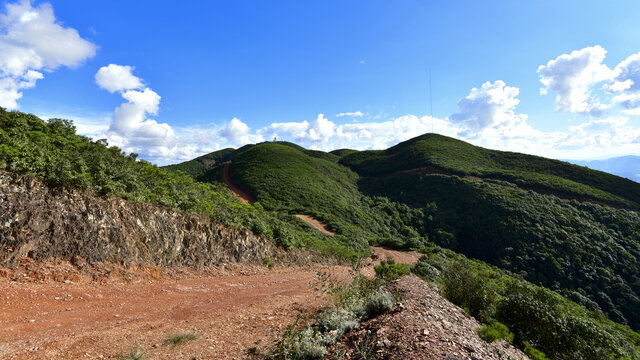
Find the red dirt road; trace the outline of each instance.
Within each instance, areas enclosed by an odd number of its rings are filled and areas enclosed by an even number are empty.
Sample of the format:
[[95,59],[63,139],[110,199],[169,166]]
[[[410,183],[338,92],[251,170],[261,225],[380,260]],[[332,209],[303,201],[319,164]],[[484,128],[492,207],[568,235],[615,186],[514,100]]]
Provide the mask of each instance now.
[[229,188],[236,197],[242,202],[251,204],[255,202],[255,199],[251,195],[244,191],[238,186],[234,183],[231,177],[230,170],[230,164],[228,163],[223,166],[223,174],[222,172],[223,181]]
[[[323,305],[323,300],[312,286],[316,273],[313,269],[287,268],[254,275],[233,275],[127,284],[20,283],[0,279],[0,359],[114,359],[136,345],[145,351],[150,359],[243,359],[251,346],[266,350],[301,311],[312,311]],[[176,346],[164,345],[166,339],[178,333],[193,333],[198,339]],[[336,267],[328,269],[333,272],[346,273],[346,269]]]
[[[188,274],[183,278],[125,283],[73,282],[17,282],[4,278],[0,279],[0,359],[116,359],[135,346],[145,351],[148,359],[245,359],[249,348],[255,347],[265,352],[299,314],[312,312],[325,304],[319,293],[313,289],[317,270],[327,271],[339,277],[347,277],[349,268],[343,267],[316,267],[303,268],[297,267],[282,268],[246,275],[237,274],[207,275]],[[398,262],[414,262],[420,254],[372,248],[380,259],[390,255]],[[195,334],[197,339],[175,346],[165,345],[166,339],[181,332]],[[362,272],[374,275],[371,261]]]
[[304,221],[321,232],[328,235],[335,235],[335,233],[330,231],[326,225],[315,219],[307,215],[300,214],[296,214],[295,216]]
[[[241,189],[233,180],[230,173],[230,163],[226,163],[223,168],[222,177],[223,182],[227,185],[234,195],[243,203],[247,203],[252,204],[255,202],[255,198],[248,193]],[[335,233],[331,232],[326,225],[315,219],[307,215],[297,214],[295,216],[306,222],[313,227],[325,234],[330,235],[335,235]]]

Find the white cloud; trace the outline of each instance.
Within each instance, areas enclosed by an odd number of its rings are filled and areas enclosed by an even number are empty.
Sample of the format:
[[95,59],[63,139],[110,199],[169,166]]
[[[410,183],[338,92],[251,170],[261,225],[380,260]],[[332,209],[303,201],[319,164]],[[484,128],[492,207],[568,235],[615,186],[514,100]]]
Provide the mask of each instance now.
[[169,124],[159,123],[152,119],[148,119],[147,115],[157,115],[161,98],[158,94],[149,88],[140,89],[143,81],[132,74],[133,67],[111,64],[99,69],[96,75],[96,83],[102,88],[111,92],[119,91],[122,97],[127,101],[115,109],[112,122],[105,134],[111,144],[121,147],[126,151],[135,152],[145,155],[156,156],[168,153],[169,149],[176,146],[176,134]]
[[615,104],[619,104],[623,108],[623,112],[628,115],[640,115],[640,93],[622,93],[624,94],[617,95],[613,97],[612,102]]
[[480,136],[485,129],[498,128],[508,129],[512,133],[517,132],[523,128],[526,124],[527,115],[521,114],[516,114],[514,110],[519,101],[516,97],[519,93],[519,88],[507,86],[502,80],[498,80],[493,83],[486,82],[479,88],[472,88],[469,95],[462,99],[458,102],[459,112],[451,115],[450,120],[462,129],[460,135],[467,138],[472,138]]
[[330,138],[335,134],[336,127],[335,123],[325,118],[323,114],[318,114],[317,119],[309,123],[308,121],[296,122],[273,123],[266,127],[259,130],[259,134],[263,135],[267,137],[290,138],[304,146],[312,148],[319,148],[326,149]]
[[130,66],[125,66],[113,64],[109,64],[108,66],[100,68],[98,72],[96,73],[95,78],[96,83],[102,88],[112,93],[118,91],[133,89],[138,89],[143,87],[142,80],[131,73],[135,69]]
[[610,86],[614,91],[630,90],[628,91],[640,92],[640,51],[628,57],[614,68],[616,75],[614,81]]
[[95,55],[96,46],[90,42],[81,38],[75,29],[64,27],[56,21],[52,6],[46,2],[34,8],[29,0],[24,0],[19,2],[5,5],[5,13],[0,15],[0,106],[12,109],[18,108],[17,100],[23,96],[21,90],[31,88],[35,86],[36,81],[43,78],[42,71],[50,72],[62,66],[74,67],[79,65],[85,60]]
[[345,112],[337,114],[336,117],[350,116],[351,117],[362,117],[364,114],[360,111],[356,111],[354,112]]
[[251,143],[255,143],[265,141],[261,135],[254,135],[250,134],[250,130],[249,126],[237,118],[233,118],[221,132],[221,136],[223,137],[231,143],[235,145],[243,145]]
[[595,46],[573,51],[569,54],[561,55],[538,68],[540,80],[545,87],[540,92],[544,94],[549,90],[556,92],[556,110],[577,113],[598,115],[605,108],[591,92],[591,87],[603,81],[611,79],[615,75],[614,71],[602,63],[606,55],[606,50],[600,46]]

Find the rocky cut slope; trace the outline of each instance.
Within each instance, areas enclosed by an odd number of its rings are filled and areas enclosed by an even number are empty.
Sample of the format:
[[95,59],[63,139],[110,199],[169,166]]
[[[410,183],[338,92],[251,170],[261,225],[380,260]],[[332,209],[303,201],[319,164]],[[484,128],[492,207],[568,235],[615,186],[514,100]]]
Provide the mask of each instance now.
[[102,262],[125,263],[158,266],[202,266],[241,262],[263,262],[265,258],[276,259],[291,255],[278,248],[274,243],[247,230],[238,229],[221,224],[211,219],[182,213],[171,209],[125,200],[114,196],[110,197],[98,196],[94,191],[50,187],[36,178],[0,171],[0,265],[12,265],[20,257],[25,256],[38,260],[46,260],[51,258],[70,259],[79,256],[90,262]]

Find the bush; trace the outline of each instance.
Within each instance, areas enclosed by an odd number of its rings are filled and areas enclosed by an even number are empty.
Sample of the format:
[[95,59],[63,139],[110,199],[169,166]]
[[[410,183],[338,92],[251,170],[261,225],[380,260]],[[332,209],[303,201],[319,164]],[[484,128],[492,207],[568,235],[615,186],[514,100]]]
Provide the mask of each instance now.
[[382,313],[392,308],[396,301],[394,297],[390,293],[385,290],[379,290],[372,294],[367,303],[365,307],[366,312],[369,317],[372,317]]
[[356,316],[353,312],[340,308],[331,308],[324,311],[319,315],[318,322],[318,326],[321,332],[330,335],[327,342],[332,345],[335,341],[335,340],[351,330],[356,329],[359,325]]
[[473,316],[483,321],[488,321],[488,314],[495,295],[491,289],[487,286],[487,282],[465,262],[459,261],[448,268],[443,274],[443,282],[444,280],[443,292],[444,296],[452,302],[466,310]]
[[440,277],[441,273],[438,269],[433,266],[426,261],[422,261],[422,257],[421,260],[412,267],[411,270],[414,273],[425,280],[430,282],[434,282]]
[[147,358],[147,356],[145,352],[140,348],[138,347],[134,347],[136,348],[132,348],[124,354],[119,355],[120,360],[143,360]]
[[309,360],[322,358],[326,352],[326,348],[323,344],[324,340],[321,334],[315,331],[310,326],[296,335],[291,348],[290,358],[294,360]]
[[272,269],[275,265],[275,263],[269,258],[271,257],[266,257],[265,259],[264,257],[263,263],[270,269]]
[[532,360],[549,360],[549,358],[542,352],[538,350],[526,343],[525,344],[524,349],[524,353]]
[[591,319],[577,317],[568,312],[562,304],[560,296],[547,289],[537,288],[530,285],[515,285],[508,290],[509,295],[498,304],[496,311],[496,317],[512,329],[517,329],[515,342],[520,343],[526,342],[544,350],[548,354],[554,357],[564,355],[569,355],[574,358],[603,359],[601,358],[619,357],[623,355],[617,347],[615,338],[607,331],[598,327],[597,323]]
[[409,274],[409,266],[406,264],[396,264],[392,258],[388,258],[386,261],[382,261],[379,265],[374,267],[377,276],[386,281],[393,280],[405,275]]
[[494,322],[489,325],[484,325],[476,330],[477,332],[482,339],[490,343],[496,340],[504,339],[508,342],[513,342],[513,335],[505,325],[499,322]]

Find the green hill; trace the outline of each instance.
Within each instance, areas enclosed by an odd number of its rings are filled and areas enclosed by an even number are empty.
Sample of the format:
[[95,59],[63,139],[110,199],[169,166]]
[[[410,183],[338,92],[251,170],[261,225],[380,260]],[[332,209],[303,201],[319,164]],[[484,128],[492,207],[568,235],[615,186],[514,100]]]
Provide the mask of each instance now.
[[[490,291],[479,291],[484,312],[467,309],[483,321],[499,320],[509,325],[518,338],[553,354],[554,358],[634,358],[640,352],[640,336],[624,324],[640,329],[640,215],[635,209],[639,207],[640,185],[611,175],[557,161],[520,154],[488,150],[432,133],[405,142],[384,151],[338,151],[331,153],[307,150],[292,143],[281,142],[247,145],[239,149],[226,149],[162,169],[99,141],[76,135],[72,122],[56,119],[45,122],[30,114],[0,110],[0,169],[39,177],[54,186],[92,189],[105,196],[117,196],[198,214],[269,237],[284,247],[298,247],[353,260],[369,253],[368,245],[379,244],[397,248],[415,248],[430,254],[417,270],[421,275],[439,281],[464,280],[460,289],[479,290],[469,286],[479,279],[490,285]],[[257,198],[257,204],[242,205],[220,181],[221,168],[229,161],[233,179]],[[336,236],[323,235],[292,215],[305,213],[327,223]],[[498,268],[436,248],[433,243],[494,265]],[[537,288],[523,280],[547,287],[555,292]],[[564,340],[573,342],[564,348]]]
[[[326,223],[341,241],[349,244],[360,251],[368,251],[368,244],[385,244],[397,247],[419,247],[426,243],[426,238],[421,236],[414,228],[421,228],[423,235],[427,233],[425,221],[429,222],[429,209],[411,209],[405,205],[390,202],[386,199],[364,196],[358,189],[359,176],[343,166],[337,164],[334,158],[325,156],[317,156],[319,152],[303,151],[278,143],[262,143],[236,155],[230,165],[231,173],[235,181],[248,190],[265,209],[292,214],[302,213],[310,215]],[[214,168],[208,173],[202,175],[199,180],[213,180],[220,172],[220,168]]]
[[[309,214],[327,223],[343,243],[360,250],[368,244],[419,248],[429,240],[474,258],[486,261],[569,296],[586,296],[614,320],[640,329],[640,242],[640,217],[637,212],[640,184],[608,174],[558,161],[529,155],[489,150],[440,135],[428,134],[410,140],[383,151],[337,152],[343,156],[338,160],[281,144],[265,143],[256,145],[236,154],[231,165],[232,176],[267,209],[280,212]],[[213,168],[208,176],[199,176],[200,180],[217,181],[220,171]]]
[[401,143],[386,150],[376,151],[364,151],[350,154],[341,158],[340,163],[365,176],[384,176],[399,172],[406,172],[410,171],[476,177],[508,181],[520,187],[544,193],[551,193],[559,197],[595,201],[619,207],[640,208],[640,184],[620,177],[565,162],[524,154],[491,150],[475,146],[462,141],[435,134],[426,134]]
[[[268,212],[258,206],[245,205],[236,199],[226,186],[218,182],[206,183],[196,181],[185,172],[198,174],[218,162],[232,157],[237,153],[250,149],[252,144],[236,150],[227,149],[184,163],[182,171],[171,171],[172,167],[161,168],[142,160],[138,162],[136,154],[126,154],[117,147],[109,146],[105,140],[94,141],[84,136],[76,135],[72,121],[58,119],[42,120],[33,115],[15,111],[9,112],[0,107],[0,169],[13,172],[35,176],[44,180],[50,185],[94,190],[101,195],[112,196],[168,207],[191,213],[209,217],[232,226],[250,229],[255,233],[271,238],[284,247],[306,248],[330,255],[339,255],[344,258],[355,258],[369,252],[358,251],[335,240],[321,238],[315,231],[299,226],[297,219],[292,216]],[[10,246],[1,239],[0,245]],[[289,143],[292,148],[303,148]]]

